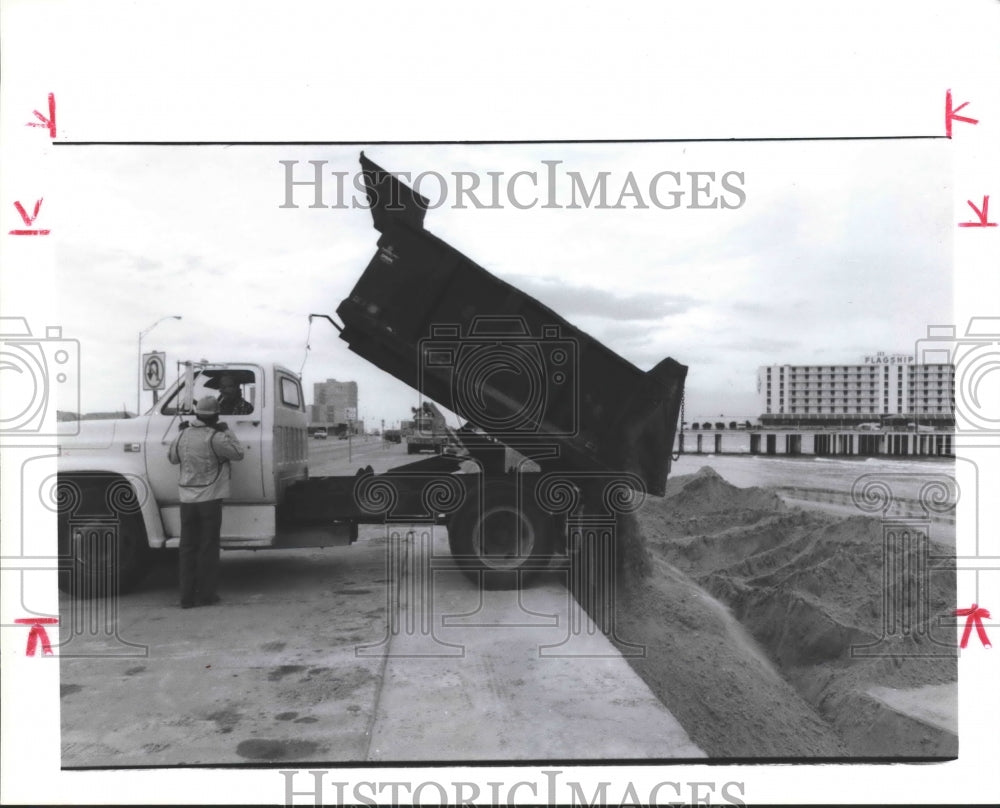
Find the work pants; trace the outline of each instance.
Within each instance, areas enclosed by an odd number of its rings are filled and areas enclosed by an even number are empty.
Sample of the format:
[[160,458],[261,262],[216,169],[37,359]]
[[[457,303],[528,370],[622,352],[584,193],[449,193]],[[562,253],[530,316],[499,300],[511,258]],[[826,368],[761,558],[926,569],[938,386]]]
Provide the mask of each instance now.
[[222,511],[222,499],[201,502],[180,504],[181,532],[179,551],[181,603],[192,605],[208,601],[216,597],[217,589]]

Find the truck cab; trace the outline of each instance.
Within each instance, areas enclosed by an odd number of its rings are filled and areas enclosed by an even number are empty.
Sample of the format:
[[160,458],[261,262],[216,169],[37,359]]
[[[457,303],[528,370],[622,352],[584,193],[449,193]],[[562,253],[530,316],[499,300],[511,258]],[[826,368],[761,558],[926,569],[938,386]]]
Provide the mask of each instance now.
[[206,396],[218,397],[224,379],[238,386],[240,407],[227,407],[220,399],[220,422],[226,424],[239,441],[244,451],[244,460],[231,464],[231,496],[223,503],[222,546],[269,546],[275,537],[276,510],[283,502],[286,489],[294,481],[308,477],[307,419],[300,381],[292,372],[282,367],[235,363],[190,365],[182,377],[149,412],[145,451],[146,468],[153,495],[160,506],[165,529],[167,546],[176,546],[180,535],[179,501],[177,488],[178,470],[167,460],[167,450],[183,423],[193,419],[193,403]]
[[58,495],[69,505],[58,512],[62,588],[77,588],[114,572],[119,586],[125,590],[142,576],[151,551],[178,546],[180,538],[180,506],[178,490],[178,468],[168,462],[168,449],[184,424],[193,420],[193,403],[204,396],[219,396],[223,381],[237,389],[239,406],[221,406],[220,418],[240,441],[245,459],[231,464],[231,496],[224,502],[221,539],[223,548],[265,548],[280,543],[279,517],[290,486],[309,477],[307,419],[300,379],[291,371],[277,364],[188,362],[179,378],[147,413],[131,419],[80,422],[77,434],[59,436]]

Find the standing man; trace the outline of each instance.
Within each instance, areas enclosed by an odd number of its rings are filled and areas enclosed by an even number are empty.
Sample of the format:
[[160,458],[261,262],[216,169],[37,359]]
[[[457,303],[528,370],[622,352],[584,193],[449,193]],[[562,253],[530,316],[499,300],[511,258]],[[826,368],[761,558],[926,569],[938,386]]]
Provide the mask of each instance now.
[[219,422],[219,403],[213,396],[206,396],[198,401],[195,408],[196,421],[189,425],[182,422],[181,430],[170,446],[168,456],[170,463],[180,465],[179,489],[181,524],[180,567],[181,608],[219,603],[217,588],[222,510],[222,500],[230,494],[230,461],[243,459],[244,455],[239,443],[226,424]]

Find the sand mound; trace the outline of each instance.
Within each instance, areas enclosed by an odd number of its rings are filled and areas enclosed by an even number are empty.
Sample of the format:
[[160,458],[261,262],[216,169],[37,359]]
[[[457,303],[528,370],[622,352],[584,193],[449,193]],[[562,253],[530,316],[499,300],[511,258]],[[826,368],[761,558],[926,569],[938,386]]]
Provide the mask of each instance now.
[[773,513],[787,508],[779,496],[771,490],[753,487],[749,488],[738,488],[728,483],[712,467],[704,466],[695,474],[673,478],[668,482],[663,502],[673,515],[694,515],[724,511],[754,510]]
[[786,511],[788,508],[778,494],[771,490],[759,488],[737,488],[729,484],[711,468],[706,466],[693,475],[685,475],[669,480],[661,508],[656,508],[669,524],[671,535],[693,535],[719,531],[735,524],[753,524],[762,518]]
[[[735,488],[707,466],[696,474],[671,479],[663,500],[647,500],[637,520],[619,520],[617,635],[622,641],[647,645],[648,657],[629,661],[684,724],[694,740],[713,756],[942,755],[954,748],[954,737],[942,729],[897,715],[869,693],[875,684],[906,688],[955,682],[956,666],[953,645],[930,635],[932,616],[946,612],[955,599],[955,573],[949,570],[950,549],[931,543],[923,556],[918,542],[907,543],[889,562],[884,557],[883,522],[864,516],[843,517],[788,508],[773,490]],[[905,634],[890,623],[905,614],[910,623]]]
[[[724,513],[718,514],[724,525],[717,530],[701,533],[675,535],[669,542],[663,537],[670,534],[669,520],[660,519],[660,533],[650,533],[650,547],[658,554],[693,576],[700,576],[715,571],[737,566],[752,558],[756,565],[753,569],[755,574],[765,572],[769,565],[773,567],[780,565],[788,554],[787,543],[792,536],[798,534],[805,528],[819,526],[821,521],[805,510],[776,514],[758,513],[758,518],[748,523],[729,526]],[[657,521],[650,514],[650,522]]]

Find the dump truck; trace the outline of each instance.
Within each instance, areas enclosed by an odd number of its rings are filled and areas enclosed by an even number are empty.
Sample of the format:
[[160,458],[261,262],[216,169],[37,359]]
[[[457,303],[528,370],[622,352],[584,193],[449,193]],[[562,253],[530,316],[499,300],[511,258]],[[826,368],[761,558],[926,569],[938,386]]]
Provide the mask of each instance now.
[[431,402],[424,402],[421,406],[414,409],[413,417],[405,439],[408,454],[415,454],[425,450],[440,453],[449,442],[449,437],[446,427],[446,421],[444,416]]
[[571,324],[551,309],[497,277],[424,228],[428,201],[361,153],[361,165],[374,227],[380,233],[375,253],[348,296],[338,305],[340,336],[349,349],[461,418],[462,427],[448,432],[449,450],[376,475],[365,469],[351,476],[310,476],[308,465],[308,419],[299,376],[283,366],[254,361],[184,363],[184,372],[147,413],[136,418],[79,424],[78,434],[61,437],[57,485],[60,586],[82,598],[127,590],[138,584],[154,557],[179,544],[180,524],[176,469],[167,462],[167,447],[193,414],[194,401],[217,392],[223,374],[236,379],[252,412],[221,417],[243,445],[245,460],[232,465],[232,496],[223,503],[222,549],[318,547],[353,543],[361,523],[446,525],[454,563],[472,578],[495,587],[516,587],[568,549],[566,523],[574,513],[608,511],[609,482],[654,495],[664,494],[687,369],[670,357],[644,372]]

